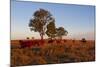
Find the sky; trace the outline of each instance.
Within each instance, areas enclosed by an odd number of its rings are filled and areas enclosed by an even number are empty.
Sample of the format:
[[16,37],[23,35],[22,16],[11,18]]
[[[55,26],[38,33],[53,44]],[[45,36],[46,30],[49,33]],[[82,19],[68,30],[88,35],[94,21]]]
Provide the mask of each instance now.
[[[85,5],[81,5],[69,4],[65,4],[49,3],[44,3],[34,2],[16,1],[11,1],[11,37],[12,41],[14,39],[25,39],[27,37],[35,37],[36,39],[40,38],[39,33],[37,32],[31,32],[29,26],[28,28],[29,21],[34,13],[36,11],[40,9],[41,8],[42,8],[48,11],[52,14],[55,19],[56,28],[57,27],[61,27],[61,26],[65,28],[68,32],[68,35],[63,37],[63,38],[72,39],[79,39],[86,38],[88,40],[94,40],[95,38],[95,6]],[[44,37],[45,38],[47,38],[46,34]]]

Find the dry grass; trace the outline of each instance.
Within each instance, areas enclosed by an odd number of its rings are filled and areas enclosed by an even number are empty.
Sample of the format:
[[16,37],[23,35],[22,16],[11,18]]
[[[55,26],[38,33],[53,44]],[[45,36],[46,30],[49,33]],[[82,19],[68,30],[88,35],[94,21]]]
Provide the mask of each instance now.
[[94,41],[88,41],[85,43],[81,42],[78,40],[73,41],[71,40],[67,40],[66,42],[62,41],[61,43],[57,44],[56,42],[52,43],[47,43],[47,40],[43,47],[35,47],[35,46],[31,48],[19,48],[20,46],[17,40],[12,42],[11,40],[12,47],[11,50],[11,65],[14,66],[20,66],[29,65],[33,65],[48,64],[63,63],[78,62],[84,62],[91,61],[95,61],[95,45]]

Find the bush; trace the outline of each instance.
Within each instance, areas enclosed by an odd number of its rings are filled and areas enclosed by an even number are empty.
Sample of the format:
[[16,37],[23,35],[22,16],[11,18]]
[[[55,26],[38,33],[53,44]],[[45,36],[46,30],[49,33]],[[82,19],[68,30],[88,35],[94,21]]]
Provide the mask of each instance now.
[[86,39],[84,38],[82,38],[81,42],[85,43],[86,41]]

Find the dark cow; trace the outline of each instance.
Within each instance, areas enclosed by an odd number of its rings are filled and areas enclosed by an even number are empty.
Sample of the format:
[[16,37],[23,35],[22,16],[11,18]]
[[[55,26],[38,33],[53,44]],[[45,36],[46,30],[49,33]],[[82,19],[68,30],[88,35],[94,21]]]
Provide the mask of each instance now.
[[61,43],[61,40],[56,40],[56,43],[59,44]]
[[37,40],[20,40],[19,43],[20,41],[21,48],[23,48],[35,46],[43,46],[44,42],[45,41]]
[[62,40],[65,42],[63,43],[67,42],[67,40]]
[[34,42],[33,41],[25,40],[27,41],[22,40],[18,41],[20,42],[21,48],[30,47],[32,46]]
[[55,41],[53,40],[49,40],[48,43],[53,43]]

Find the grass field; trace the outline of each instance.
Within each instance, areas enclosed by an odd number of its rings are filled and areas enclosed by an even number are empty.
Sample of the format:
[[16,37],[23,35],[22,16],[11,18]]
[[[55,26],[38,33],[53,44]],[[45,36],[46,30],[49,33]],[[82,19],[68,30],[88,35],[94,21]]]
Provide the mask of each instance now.
[[40,46],[34,46],[34,43],[32,47],[19,48],[21,47],[19,40],[11,40],[11,65],[14,66],[18,66],[33,65],[48,64],[66,63],[77,62],[82,62],[95,61],[95,41],[89,40],[85,41],[87,42],[82,42],[79,40],[60,40],[60,43],[55,42],[55,41],[51,43],[48,43],[48,40],[45,40],[45,42],[43,46],[42,47]]

